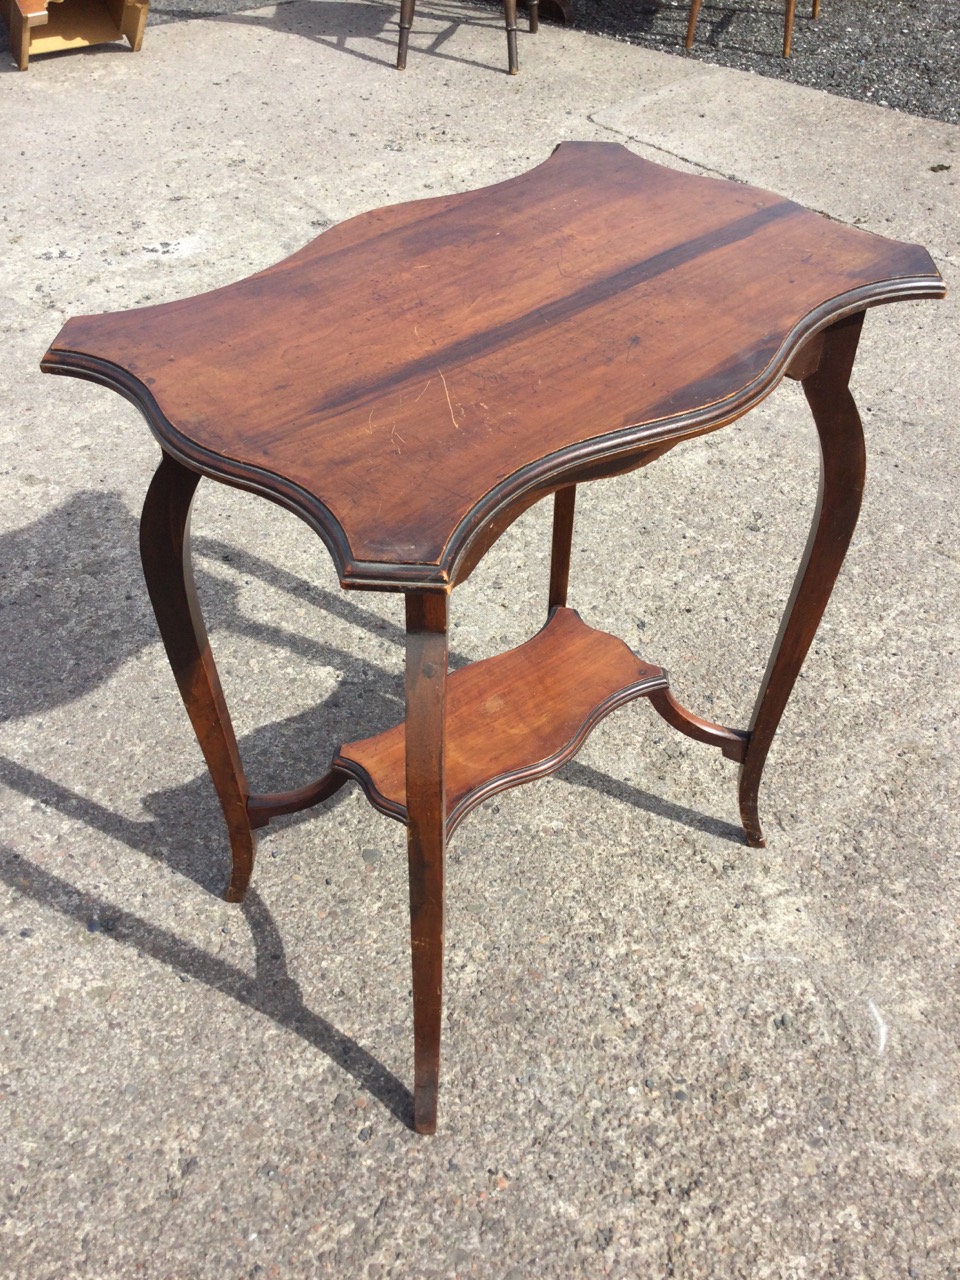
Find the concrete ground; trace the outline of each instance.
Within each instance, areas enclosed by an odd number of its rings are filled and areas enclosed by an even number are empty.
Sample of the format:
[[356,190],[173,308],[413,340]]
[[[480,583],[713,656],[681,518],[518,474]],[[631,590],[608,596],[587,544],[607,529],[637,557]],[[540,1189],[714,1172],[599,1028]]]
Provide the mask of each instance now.
[[[39,375],[39,358],[67,316],[186,296],[275,262],[332,223],[384,203],[475,186],[529,168],[563,138],[611,138],[663,163],[769,186],[844,221],[928,245],[949,281],[959,272],[960,129],[552,27],[520,38],[522,74],[509,78],[497,15],[437,0],[418,15],[407,74],[392,70],[396,13],[392,5],[298,1],[272,9],[150,28],[140,56],[114,48],[43,58],[0,79],[4,119],[0,518],[2,592],[0,1134],[3,1186],[0,1275],[28,1280],[216,1280],[317,1277],[919,1277],[960,1276],[960,894],[958,772],[957,302],[889,306],[869,315],[855,378],[871,459],[865,509],[847,564],[772,753],[761,798],[769,848],[746,850],[736,827],[735,768],[635,704],[607,720],[559,777],[497,797],[462,826],[450,854],[444,1059],[439,1134],[421,1139],[406,1127],[412,1066],[403,834],[350,788],[310,817],[280,821],[263,840],[253,889],[243,909],[223,904],[226,834],[150,617],[136,554],[137,512],[159,451],[133,408],[101,388]],[[680,699],[714,718],[744,724],[803,542],[816,487],[816,443],[801,396],[791,383],[738,426],[678,449],[648,470],[582,491],[571,603],[670,670]],[[252,497],[202,486],[194,526],[198,579],[255,788],[295,785],[322,770],[336,741],[392,720],[400,703],[401,614],[397,598],[341,593],[321,544],[290,516]],[[496,651],[529,635],[544,617],[548,512],[535,508],[511,529],[455,599],[457,659]]]

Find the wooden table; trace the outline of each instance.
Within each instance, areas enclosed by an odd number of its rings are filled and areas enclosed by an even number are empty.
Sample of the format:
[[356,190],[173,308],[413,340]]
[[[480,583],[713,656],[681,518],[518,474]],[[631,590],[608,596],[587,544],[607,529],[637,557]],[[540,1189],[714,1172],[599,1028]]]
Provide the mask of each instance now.
[[[446,843],[457,824],[486,796],[560,768],[602,716],[642,696],[675,728],[740,763],[739,806],[748,844],[763,845],[757,791],[771,741],[828,599],[858,517],[864,474],[863,430],[848,385],[865,309],[881,302],[943,296],[944,286],[925,250],[840,225],[768,192],[658,167],[613,144],[565,143],[533,171],[489,188],[370,212],[331,229],[278,265],[207,295],[130,312],[70,319],[46,354],[43,369],[100,382],[136,403],[160,442],[163,456],[142,511],[141,548],[147,584],[169,658],[220,798],[233,849],[229,899],[242,899],[253,869],[256,828],[322,801],[353,777],[378,809],[407,824],[415,1030],[414,1124],[421,1133],[435,1129],[438,1091]],[[636,657],[620,640],[587,627],[566,603],[576,486],[646,465],[682,441],[730,424],[766,397],[785,375],[801,380],[821,440],[821,487],[809,541],[748,729],[729,728],[699,717],[672,698],[665,671]],[[304,518],[327,545],[344,588],[402,591],[406,601],[406,721],[372,738],[339,746],[325,775],[297,792],[250,794],[193,586],[188,543],[189,509],[201,475],[261,494]],[[547,622],[516,650],[447,675],[449,597],[518,514],[552,493],[554,514]]]

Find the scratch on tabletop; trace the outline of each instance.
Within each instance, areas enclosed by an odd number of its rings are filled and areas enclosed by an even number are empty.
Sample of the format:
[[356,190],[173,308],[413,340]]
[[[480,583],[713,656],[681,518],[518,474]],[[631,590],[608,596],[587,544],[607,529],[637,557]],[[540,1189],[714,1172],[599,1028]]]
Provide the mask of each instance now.
[[457,422],[446,381],[441,369],[438,366],[438,373],[442,381],[448,404],[452,424],[457,431],[461,429]]
[[421,398],[428,388],[432,382],[432,378],[427,380],[427,381],[419,394],[415,399],[415,404]]
[[396,421],[394,423],[391,430],[391,439],[395,445],[397,454],[400,455],[402,451],[397,443],[398,440],[402,444],[406,443],[405,439],[404,439],[397,429]]

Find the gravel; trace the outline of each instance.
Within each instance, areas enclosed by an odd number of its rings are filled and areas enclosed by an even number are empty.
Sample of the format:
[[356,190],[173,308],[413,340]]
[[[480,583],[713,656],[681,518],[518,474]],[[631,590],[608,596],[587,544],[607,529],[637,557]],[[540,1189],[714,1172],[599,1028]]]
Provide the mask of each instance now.
[[[782,58],[784,0],[744,0],[735,4],[704,0],[693,50],[683,49],[689,11],[688,0],[572,0],[572,28],[686,57],[782,79],[845,96],[952,123],[960,123],[960,3],[956,0],[821,0],[819,19],[810,20],[809,0],[798,0],[791,58]],[[153,0],[150,23],[254,8],[256,0]],[[561,16],[555,0],[541,0],[541,16],[548,21]],[[420,7],[429,10],[429,0],[420,0]]]
[[[790,59],[781,57],[785,0],[763,0],[734,4],[704,0],[693,51],[683,49],[690,4],[682,0],[573,0],[572,28],[678,55],[787,80],[837,94],[952,123],[960,123],[960,5],[957,0],[822,0],[819,19],[811,21],[808,0],[799,1]],[[153,0],[148,21],[152,25],[256,8],[256,0]],[[541,0],[541,15],[547,20],[560,15],[554,0]],[[0,51],[9,47],[0,23]]]
[[683,47],[690,4],[655,0],[575,0],[573,27],[643,46],[777,78],[947,122],[960,123],[960,6],[956,0],[822,0],[818,20],[810,20],[809,0],[798,0],[791,58],[782,58],[784,0],[764,0],[734,4],[705,0],[699,17],[695,45],[688,55]]

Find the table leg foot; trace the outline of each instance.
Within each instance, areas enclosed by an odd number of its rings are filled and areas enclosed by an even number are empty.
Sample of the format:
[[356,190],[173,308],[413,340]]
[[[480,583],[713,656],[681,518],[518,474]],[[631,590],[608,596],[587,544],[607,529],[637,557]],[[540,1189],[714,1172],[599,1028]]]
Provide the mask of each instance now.
[[257,844],[247,811],[248,788],[235,737],[209,643],[195,587],[189,548],[189,519],[193,499],[200,477],[165,454],[148,490],[140,525],[140,551],[147,587],[167,655],[214,784],[228,828],[232,854],[232,870],[225,897],[231,902],[242,902],[251,878]]
[[821,459],[820,486],[809,537],[756,703],[740,771],[739,792],[741,815],[748,844],[756,848],[765,845],[758,817],[758,792],[766,758],[785,707],[829,599],[858,519],[865,478],[865,452],[861,420],[848,385],[863,321],[862,311],[826,329],[818,367],[801,381],[819,434]]
[[759,822],[758,800],[758,794],[755,789],[752,794],[747,794],[741,784],[739,798],[739,803],[741,822],[744,832],[746,843],[750,848],[766,848],[766,841]]
[[231,831],[231,849],[232,855],[231,874],[224,896],[225,901],[232,903],[243,903],[249,886],[256,857],[257,836],[255,831],[250,830],[249,835],[241,834],[235,837]]
[[406,790],[408,825],[408,852],[415,1050],[414,1129],[425,1135],[436,1130],[439,1077],[444,936],[444,873],[446,830],[444,771],[444,741],[448,637],[447,630],[447,596],[411,592],[406,598]]

